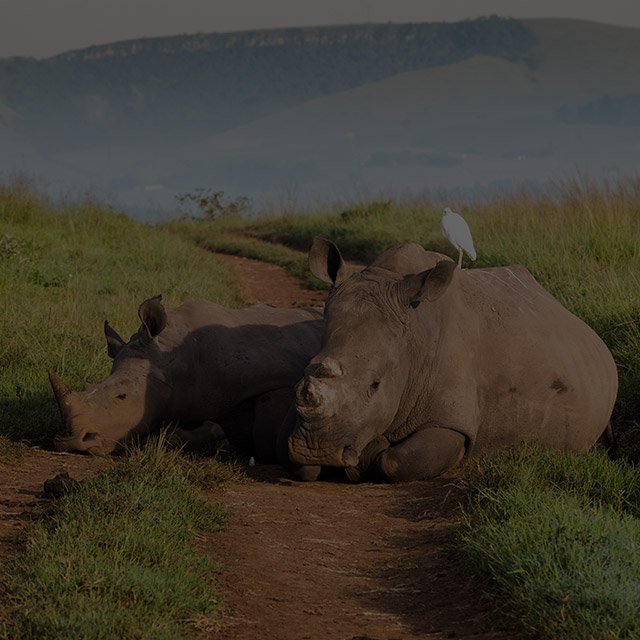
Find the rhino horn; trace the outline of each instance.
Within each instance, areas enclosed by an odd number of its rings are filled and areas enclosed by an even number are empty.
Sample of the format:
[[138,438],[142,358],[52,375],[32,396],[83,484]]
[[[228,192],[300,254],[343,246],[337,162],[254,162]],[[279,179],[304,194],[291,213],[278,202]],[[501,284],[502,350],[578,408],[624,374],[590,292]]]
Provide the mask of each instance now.
[[52,369],[49,369],[48,372],[50,383],[54,392],[56,399],[59,403],[71,393],[72,389],[62,382]]
[[63,422],[66,424],[69,420],[71,412],[71,405],[73,400],[72,393],[72,389],[62,382],[54,372],[50,368],[48,371],[50,381],[60,412]]
[[332,378],[343,377],[345,373],[344,369],[338,361],[332,358],[325,358],[320,364],[316,370],[315,375],[318,378]]
[[303,414],[308,417],[315,416],[328,416],[331,412],[331,392],[327,386],[321,381],[314,377],[309,377],[298,385],[296,392],[296,396],[299,415]]

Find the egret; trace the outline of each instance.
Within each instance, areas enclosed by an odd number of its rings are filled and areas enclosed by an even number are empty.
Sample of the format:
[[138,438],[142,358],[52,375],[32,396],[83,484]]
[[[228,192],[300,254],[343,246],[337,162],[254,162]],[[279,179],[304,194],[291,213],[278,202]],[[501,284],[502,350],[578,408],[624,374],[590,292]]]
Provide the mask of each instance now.
[[463,252],[467,254],[473,262],[476,258],[476,252],[474,248],[472,237],[468,226],[465,220],[458,213],[452,212],[449,207],[445,207],[443,213],[441,224],[442,232],[443,236],[447,238],[459,252],[458,267],[462,265]]

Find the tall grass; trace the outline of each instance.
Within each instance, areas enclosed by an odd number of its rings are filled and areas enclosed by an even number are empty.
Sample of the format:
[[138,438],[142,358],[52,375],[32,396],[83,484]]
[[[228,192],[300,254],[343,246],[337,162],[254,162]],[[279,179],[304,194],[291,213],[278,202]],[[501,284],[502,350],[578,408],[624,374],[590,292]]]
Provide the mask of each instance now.
[[91,202],[61,211],[54,209],[21,183],[0,186],[0,368],[0,433],[15,439],[33,440],[54,434],[59,417],[47,379],[47,368],[52,367],[67,383],[76,388],[86,381],[98,382],[110,371],[110,361],[106,353],[103,325],[105,318],[126,339],[138,328],[137,307],[144,300],[161,292],[166,306],[176,306],[189,299],[209,299],[228,306],[236,306],[241,303],[233,277],[209,252],[194,248],[192,243],[165,230],[146,226]]
[[223,525],[225,516],[221,509],[206,502],[196,493],[195,484],[211,474],[176,451],[167,451],[159,439],[142,448],[134,448],[117,466],[80,484],[77,490],[62,497],[55,505],[50,517],[32,526],[26,537],[26,551],[16,559],[8,591],[13,611],[9,637],[31,639],[110,638],[164,639],[181,637],[190,623],[205,623],[206,617],[214,612],[219,602],[212,583],[216,568],[211,559],[199,553],[193,543],[199,531],[215,531]]
[[471,483],[457,551],[465,558],[470,569],[488,578],[503,611],[513,616],[531,636],[549,639],[586,640],[637,638],[640,634],[640,554],[637,549],[640,536],[640,474],[637,468],[620,461],[612,461],[600,454],[592,453],[582,457],[530,450],[523,453],[509,452],[479,462],[477,474]]

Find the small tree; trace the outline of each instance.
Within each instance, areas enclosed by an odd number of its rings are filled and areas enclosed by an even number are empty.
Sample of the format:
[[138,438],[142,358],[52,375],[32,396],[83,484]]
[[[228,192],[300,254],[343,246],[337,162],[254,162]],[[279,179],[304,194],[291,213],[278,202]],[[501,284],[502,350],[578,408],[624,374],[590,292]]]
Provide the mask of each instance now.
[[216,191],[210,188],[206,189],[200,188],[191,193],[180,193],[176,195],[181,213],[184,218],[203,219],[211,221],[240,216],[251,212],[252,203],[250,198],[243,196],[231,199],[226,196],[223,191]]

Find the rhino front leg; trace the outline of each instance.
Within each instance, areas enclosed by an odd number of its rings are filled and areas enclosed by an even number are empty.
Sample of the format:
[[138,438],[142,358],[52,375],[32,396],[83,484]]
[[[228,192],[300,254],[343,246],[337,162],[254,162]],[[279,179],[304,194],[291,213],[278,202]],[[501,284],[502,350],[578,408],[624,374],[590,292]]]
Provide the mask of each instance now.
[[383,476],[393,482],[403,482],[433,478],[445,471],[456,466],[463,457],[465,450],[465,436],[459,432],[450,429],[438,428],[426,428],[415,433],[401,442],[382,451],[376,458],[376,465]]
[[178,447],[183,447],[188,450],[193,451],[205,452],[224,451],[229,451],[229,443],[221,426],[211,421],[207,420],[201,424],[192,429],[176,428],[167,433],[167,440],[170,445]]

